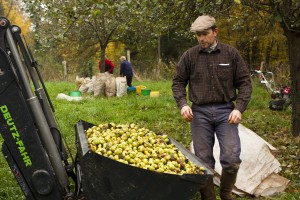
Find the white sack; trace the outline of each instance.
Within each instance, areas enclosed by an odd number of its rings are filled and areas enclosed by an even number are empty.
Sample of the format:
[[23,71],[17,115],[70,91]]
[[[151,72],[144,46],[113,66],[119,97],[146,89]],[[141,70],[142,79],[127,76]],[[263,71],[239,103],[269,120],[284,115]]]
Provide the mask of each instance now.
[[127,86],[126,77],[117,77],[116,80],[116,90],[117,88],[116,95],[117,97],[121,97],[127,94]]
[[59,93],[56,98],[56,99],[60,99],[70,101],[79,101],[83,99],[81,96],[75,97],[69,96],[63,93]]
[[105,96],[110,97],[116,96],[116,79],[115,77],[111,75],[110,77],[109,75],[105,83]]
[[91,79],[88,77],[86,78],[85,78],[78,90],[82,93],[84,93],[88,91],[90,84]]
[[257,197],[261,196],[266,197],[276,195],[280,193],[285,190],[289,182],[289,180],[275,173],[272,173],[272,174],[262,181],[262,183],[255,189],[254,194]]
[[92,76],[92,78],[90,82],[89,87],[87,91],[88,94],[93,94],[94,92],[94,85],[96,78],[96,76]]
[[105,93],[105,83],[107,79],[108,75],[109,74],[103,73],[99,73],[96,77],[93,87],[94,91],[94,95],[95,97],[98,96],[103,96],[105,95],[104,91]]
[[[241,141],[241,157],[242,162],[240,166],[235,187],[234,193],[241,195],[248,193],[249,194],[257,196],[261,196],[266,195],[271,196],[275,194],[283,192],[287,186],[289,180],[283,177],[278,178],[278,174],[275,178],[274,174],[278,173],[281,169],[280,164],[276,158],[272,154],[270,150],[276,150],[273,146],[268,143],[251,130],[240,124],[238,128]],[[214,155],[216,161],[215,168],[216,173],[217,171],[217,176],[214,177],[214,181],[216,185],[220,185],[220,175],[222,170],[219,159],[220,155],[220,150],[218,141],[216,136],[215,138]],[[194,152],[192,144],[191,146],[191,151]]]
[[84,81],[84,78],[82,77],[76,76],[75,81],[75,89],[78,90],[79,90],[80,87]]

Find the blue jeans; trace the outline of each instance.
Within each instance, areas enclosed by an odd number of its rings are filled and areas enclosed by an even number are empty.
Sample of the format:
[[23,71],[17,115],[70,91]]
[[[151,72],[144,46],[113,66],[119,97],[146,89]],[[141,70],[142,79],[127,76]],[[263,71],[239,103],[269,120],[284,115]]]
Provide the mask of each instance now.
[[193,104],[192,109],[194,116],[191,122],[191,128],[192,136],[194,147],[195,155],[199,157],[202,161],[208,165],[213,169],[215,168],[215,160],[213,156],[213,148],[215,141],[215,133],[218,139],[220,148],[220,162],[223,170],[230,170],[237,171],[241,162],[240,155],[241,150],[240,139],[238,133],[238,124],[228,124],[228,118],[234,107],[234,103],[211,103],[213,104],[197,105]]

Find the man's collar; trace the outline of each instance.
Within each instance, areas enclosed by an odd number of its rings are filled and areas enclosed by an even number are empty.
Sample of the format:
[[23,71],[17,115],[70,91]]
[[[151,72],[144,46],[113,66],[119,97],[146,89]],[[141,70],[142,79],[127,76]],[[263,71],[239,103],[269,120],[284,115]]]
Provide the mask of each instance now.
[[206,49],[203,49],[199,44],[200,49],[199,47],[199,52],[212,53],[210,52],[216,51],[220,49],[219,41],[217,39],[217,43],[214,45]]

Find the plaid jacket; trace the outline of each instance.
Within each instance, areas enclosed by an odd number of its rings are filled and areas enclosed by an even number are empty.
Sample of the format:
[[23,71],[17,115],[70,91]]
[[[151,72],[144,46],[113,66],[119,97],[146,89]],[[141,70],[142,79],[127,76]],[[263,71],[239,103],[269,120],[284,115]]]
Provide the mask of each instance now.
[[190,101],[198,105],[213,103],[223,103],[235,101],[235,108],[241,112],[244,112],[250,100],[252,91],[252,87],[248,68],[242,58],[238,50],[228,45],[218,42],[216,48],[210,53],[206,52],[198,45],[191,48],[184,53],[176,66],[176,69],[172,84],[173,95],[179,108],[181,108],[185,105],[187,105],[186,92],[186,87],[188,84],[188,96]]

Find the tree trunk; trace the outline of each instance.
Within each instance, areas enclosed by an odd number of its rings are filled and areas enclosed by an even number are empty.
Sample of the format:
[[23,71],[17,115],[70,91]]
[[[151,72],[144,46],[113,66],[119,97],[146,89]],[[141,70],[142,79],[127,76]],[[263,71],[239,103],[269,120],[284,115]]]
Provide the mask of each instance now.
[[289,30],[285,27],[283,27],[284,29],[285,34],[287,38],[289,57],[290,64],[291,84],[292,94],[291,98],[292,106],[292,135],[295,136],[299,136],[300,134],[300,81],[300,47],[300,33],[294,32]]
[[[251,52],[251,56],[249,55],[248,54],[249,58],[248,59],[250,60],[249,65],[251,69],[255,69],[256,66],[260,64],[259,63],[261,59],[260,57],[261,53],[259,49],[260,49],[259,44],[259,40],[257,39],[252,42]],[[250,47],[246,47],[249,48],[249,54],[250,52]]]
[[105,71],[105,52],[106,46],[102,46],[101,44],[100,59],[100,73],[104,73]]
[[156,67],[155,74],[155,79],[159,79],[160,75],[161,59],[161,38],[159,35],[157,42],[158,42],[157,51],[158,62]]
[[267,44],[266,51],[265,61],[266,63],[266,68],[269,72],[270,70],[270,63],[271,53],[274,45],[274,41],[273,40]]

